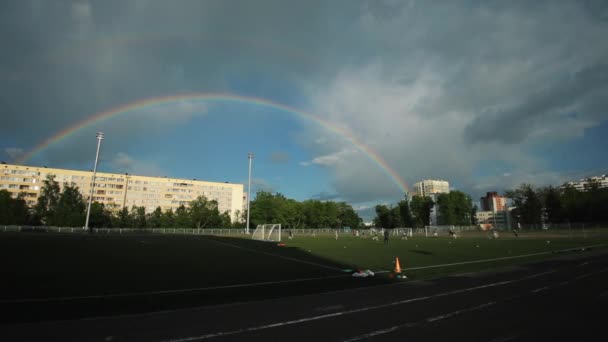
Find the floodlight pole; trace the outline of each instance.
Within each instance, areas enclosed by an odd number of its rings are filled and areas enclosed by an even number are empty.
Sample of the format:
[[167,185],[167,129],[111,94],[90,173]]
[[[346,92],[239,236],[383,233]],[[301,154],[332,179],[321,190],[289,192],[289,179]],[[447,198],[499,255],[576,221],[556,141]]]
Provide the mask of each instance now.
[[97,132],[96,137],[98,141],[95,160],[93,172],[92,176],[90,196],[89,197],[86,217],[84,229],[87,230],[88,228],[91,232],[92,231],[89,227],[90,210],[91,210],[92,199],[94,192],[96,172],[97,168],[100,149],[101,142],[104,138],[104,133],[100,132]]
[[247,234],[249,234],[250,220],[250,207],[251,187],[251,179],[252,161],[254,154],[252,153],[248,153],[249,167],[248,181],[247,210],[246,235]]

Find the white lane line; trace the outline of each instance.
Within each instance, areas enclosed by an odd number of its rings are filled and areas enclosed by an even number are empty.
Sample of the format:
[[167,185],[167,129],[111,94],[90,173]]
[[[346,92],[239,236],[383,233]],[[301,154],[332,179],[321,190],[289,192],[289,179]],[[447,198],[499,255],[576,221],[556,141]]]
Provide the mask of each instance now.
[[519,334],[510,334],[508,335],[496,338],[490,341],[491,342],[504,342],[512,340],[520,336]]
[[380,330],[379,330],[365,334],[353,337],[343,341],[346,342],[351,342],[369,338],[375,336],[385,334],[397,330],[401,328],[408,328],[417,326],[420,323],[406,323],[398,325],[392,327]]
[[559,287],[567,285],[575,281],[582,279],[599,274],[603,273],[608,271],[608,268],[588,273],[575,277],[569,280],[567,280],[549,285],[539,288],[535,289],[530,292],[535,293],[536,293],[550,289]]
[[[494,305],[498,302],[493,301],[472,307],[454,311],[452,312],[428,318],[424,321],[431,323],[452,317],[466,312],[470,312]],[[412,327],[420,324],[421,322],[410,323],[412,322],[391,327],[391,328],[379,330],[373,332],[351,338],[345,341],[356,341],[391,332],[404,327]],[[573,278],[573,280],[577,280],[608,271],[608,269],[603,269],[603,270],[592,272]],[[571,281],[560,282],[560,283],[536,289],[531,291],[533,293],[538,292],[551,287],[552,286],[563,286]],[[519,336],[517,335],[508,335],[497,340],[492,340],[494,342],[511,340]],[[522,297],[522,295],[514,295],[505,299],[510,300]],[[544,272],[547,273],[554,273],[552,272]],[[525,279],[523,278],[517,281]]]
[[271,281],[254,283],[250,283],[230,285],[193,288],[142,292],[117,293],[113,294],[104,294],[84,296],[59,297],[41,298],[26,298],[18,299],[0,300],[0,304],[20,304],[27,303],[50,302],[79,300],[98,299],[141,296],[164,294],[171,294],[223,289],[252,287],[264,285],[268,285],[290,283],[303,282],[317,280],[323,280],[344,277],[351,277],[351,274],[342,274],[340,275],[328,276],[320,277],[302,278],[287,280]]
[[453,263],[426,266],[406,268],[402,268],[403,271],[424,269],[442,267],[462,265],[468,264],[481,263],[495,261],[512,259],[543,255],[552,254],[562,252],[572,251],[579,250],[583,248],[592,248],[604,246],[603,244],[597,244],[599,245],[584,246],[576,248],[572,248],[554,251],[534,253],[514,256],[486,259],[470,261]]
[[344,340],[344,342],[351,342],[361,340],[380,335],[389,333],[397,330],[403,328],[409,328],[424,324],[425,323],[430,323],[438,321],[458,315],[463,313],[470,312],[494,305],[497,302],[489,302],[476,306],[455,311],[441,315],[428,318],[422,321],[405,323],[390,327],[390,328],[383,329],[360,335]]
[[216,241],[212,239],[205,239],[218,244],[227,246],[252,252],[269,256],[283,259],[301,263],[312,265],[333,270],[342,271],[342,269],[334,267],[313,262],[298,259],[284,256],[278,254],[266,252],[261,251],[240,246],[232,244],[225,242]]
[[402,300],[378,305],[342,311],[329,314],[307,317],[299,319],[246,328],[229,331],[212,333],[196,336],[167,340],[164,342],[182,342],[203,340],[216,337],[233,335],[243,333],[296,324],[324,319],[334,317],[369,311],[384,308],[425,300],[463,293],[504,285],[534,278],[556,272],[555,270],[552,270],[517,279],[510,280],[482,285],[426,296],[406,299]]

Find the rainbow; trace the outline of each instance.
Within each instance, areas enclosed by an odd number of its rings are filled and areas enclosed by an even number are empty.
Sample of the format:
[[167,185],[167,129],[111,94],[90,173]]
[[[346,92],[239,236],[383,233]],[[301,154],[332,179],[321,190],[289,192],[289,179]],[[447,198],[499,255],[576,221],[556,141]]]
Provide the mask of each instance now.
[[408,187],[406,183],[392,167],[375,151],[370,147],[364,144],[349,132],[324,119],[310,113],[278,103],[264,99],[225,93],[197,93],[150,98],[134,102],[112,109],[98,113],[67,128],[48,138],[17,160],[17,164],[23,164],[36,155],[57,143],[68,138],[78,131],[88,127],[111,119],[117,116],[155,107],[187,101],[225,102],[246,104],[270,108],[287,113],[309,120],[342,137],[349,142],[365,155],[383,171],[399,188],[404,193],[408,192]]

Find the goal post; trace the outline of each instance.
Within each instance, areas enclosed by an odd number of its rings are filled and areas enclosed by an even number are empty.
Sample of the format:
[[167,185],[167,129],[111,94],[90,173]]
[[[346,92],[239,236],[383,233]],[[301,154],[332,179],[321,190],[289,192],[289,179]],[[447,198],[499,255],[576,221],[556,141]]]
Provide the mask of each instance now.
[[412,237],[413,235],[413,229],[411,228],[393,228],[392,231],[393,235],[396,236],[403,236]]
[[256,228],[252,235],[252,239],[256,240],[265,241],[281,241],[281,224],[259,224]]

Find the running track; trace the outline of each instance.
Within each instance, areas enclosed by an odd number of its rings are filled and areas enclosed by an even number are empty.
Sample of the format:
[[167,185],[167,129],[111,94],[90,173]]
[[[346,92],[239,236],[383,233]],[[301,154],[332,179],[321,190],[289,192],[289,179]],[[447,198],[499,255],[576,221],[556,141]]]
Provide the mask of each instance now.
[[320,294],[153,313],[112,317],[0,326],[0,341],[38,341],[42,340],[73,341],[405,341],[523,341],[602,340],[606,335],[603,331],[608,301],[608,252],[582,252],[573,256],[515,267],[499,272],[486,272],[447,277],[423,281],[413,281]]

